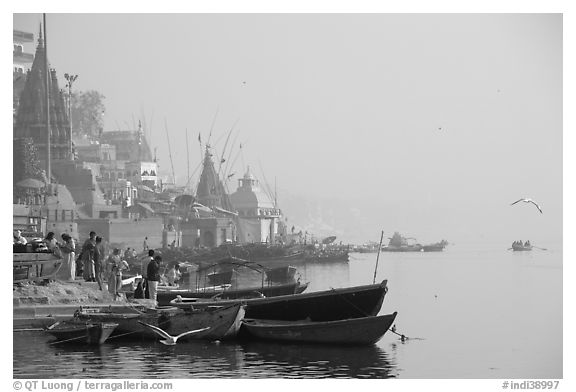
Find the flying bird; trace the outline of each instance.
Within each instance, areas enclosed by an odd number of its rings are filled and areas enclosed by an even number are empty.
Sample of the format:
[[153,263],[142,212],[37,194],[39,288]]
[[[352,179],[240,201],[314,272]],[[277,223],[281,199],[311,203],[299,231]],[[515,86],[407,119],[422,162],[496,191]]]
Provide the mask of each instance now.
[[536,202],[529,198],[522,198],[512,203],[511,205],[513,205],[522,201],[523,202],[527,203],[531,203],[535,205],[536,207],[540,212],[541,213],[543,213],[541,208],[540,207]]
[[200,329],[188,331],[178,335],[179,336],[172,336],[160,328],[143,322],[141,321],[137,321],[141,324],[145,326],[150,329],[158,335],[163,338],[160,342],[166,345],[175,345],[178,339],[186,335],[194,334],[210,329],[210,327],[207,327]]

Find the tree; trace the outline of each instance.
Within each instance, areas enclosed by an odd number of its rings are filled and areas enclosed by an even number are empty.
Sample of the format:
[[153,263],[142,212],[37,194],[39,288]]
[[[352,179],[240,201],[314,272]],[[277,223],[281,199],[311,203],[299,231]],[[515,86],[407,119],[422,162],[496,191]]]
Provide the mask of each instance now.
[[103,115],[105,111],[105,107],[103,101],[106,97],[94,89],[87,91],[73,92],[71,109],[72,113],[72,126],[74,134],[82,135],[85,134],[97,138],[103,129]]

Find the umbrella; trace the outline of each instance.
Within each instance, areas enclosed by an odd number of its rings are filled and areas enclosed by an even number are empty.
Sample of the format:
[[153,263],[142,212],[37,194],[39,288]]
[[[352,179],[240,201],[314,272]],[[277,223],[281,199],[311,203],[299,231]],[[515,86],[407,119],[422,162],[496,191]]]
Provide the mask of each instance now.
[[18,182],[16,185],[18,187],[27,188],[40,189],[45,187],[46,185],[45,183],[39,180],[31,178],[27,178]]

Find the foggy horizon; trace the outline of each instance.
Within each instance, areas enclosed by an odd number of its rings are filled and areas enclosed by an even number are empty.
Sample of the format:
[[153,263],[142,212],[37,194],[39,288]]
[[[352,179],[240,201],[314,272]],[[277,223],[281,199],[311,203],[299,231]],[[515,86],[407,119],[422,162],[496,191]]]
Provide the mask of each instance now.
[[[227,184],[232,193],[248,165],[263,184],[262,169],[272,188],[277,183],[279,205],[289,219],[289,224],[310,225],[297,200],[337,200],[324,206],[341,226],[349,224],[351,231],[342,241],[378,241],[381,229],[388,237],[396,230],[425,241],[511,241],[528,238],[535,244],[562,243],[562,14],[63,14],[47,14],[48,56],[63,88],[64,73],[79,74],[74,91],[97,90],[105,96],[104,130],[129,129],[140,120],[147,123],[150,146],[157,147],[162,171],[165,175],[171,172],[164,123],[166,119],[178,185],[186,183],[186,128],[189,134],[191,173],[201,160],[197,134],[207,141],[214,120],[212,136],[219,157],[227,134],[237,120],[235,152],[241,142],[244,152],[235,167],[235,177]],[[14,14],[14,29],[32,32],[37,40],[41,14]],[[543,214],[528,204],[509,205],[523,197],[533,198],[542,206]]]

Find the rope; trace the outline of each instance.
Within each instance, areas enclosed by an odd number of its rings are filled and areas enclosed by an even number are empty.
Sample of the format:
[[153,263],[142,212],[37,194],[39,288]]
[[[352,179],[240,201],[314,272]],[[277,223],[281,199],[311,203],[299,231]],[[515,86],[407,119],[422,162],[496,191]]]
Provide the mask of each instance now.
[[344,301],[348,302],[349,305],[351,305],[362,314],[365,316],[371,316],[365,312],[353,303],[351,301],[347,300],[347,298],[340,293],[337,292],[336,289],[335,289],[331,287],[330,289],[335,293],[337,294],[344,299]]
[[400,336],[401,339],[400,339],[403,343],[406,340],[410,339],[403,334],[401,334],[396,332],[396,327],[394,324],[392,328],[387,331],[389,331],[399,336]]

